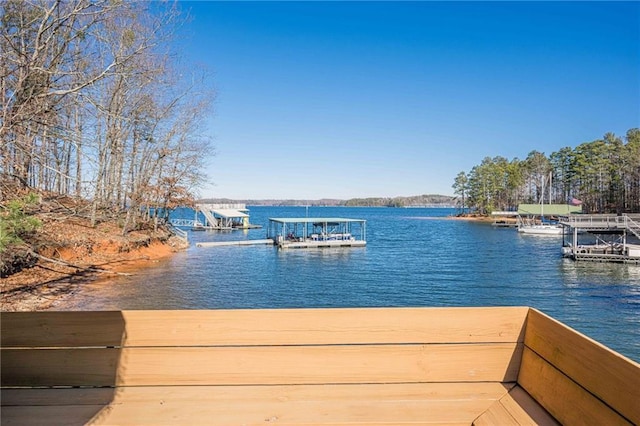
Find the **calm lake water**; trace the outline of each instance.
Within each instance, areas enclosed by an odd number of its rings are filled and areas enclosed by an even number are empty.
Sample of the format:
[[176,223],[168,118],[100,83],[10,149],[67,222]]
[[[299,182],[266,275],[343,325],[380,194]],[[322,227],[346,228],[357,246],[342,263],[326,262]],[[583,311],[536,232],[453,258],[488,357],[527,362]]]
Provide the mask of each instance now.
[[367,219],[367,248],[280,251],[270,246],[195,247],[195,242],[265,238],[268,217],[303,217],[308,213],[304,207],[250,207],[251,223],[263,225],[263,229],[227,232],[190,232],[191,248],[134,275],[83,285],[70,303],[55,309],[197,309],[404,306],[494,306],[515,305],[535,307],[636,361],[640,361],[640,266],[599,263],[578,263],[562,258],[560,253],[562,237],[521,235],[513,229],[494,228],[490,224],[451,220],[446,217],[454,212],[449,209],[426,209],[309,207],[309,217],[344,217]]

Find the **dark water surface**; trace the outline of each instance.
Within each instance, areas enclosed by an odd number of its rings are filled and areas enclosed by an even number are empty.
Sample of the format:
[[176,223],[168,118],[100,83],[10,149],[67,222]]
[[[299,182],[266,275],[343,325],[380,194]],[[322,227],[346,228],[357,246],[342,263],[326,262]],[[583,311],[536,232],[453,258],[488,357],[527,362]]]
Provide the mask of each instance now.
[[250,207],[251,223],[263,225],[263,229],[244,231],[190,233],[192,247],[131,277],[123,277],[82,286],[71,303],[56,309],[190,309],[409,306],[491,306],[518,305],[535,307],[636,361],[640,361],[640,266],[599,263],[578,263],[563,259],[560,254],[562,237],[521,235],[513,229],[497,229],[488,224],[446,219],[454,211],[445,209],[347,208],[308,208],[309,217],[345,217],[367,219],[367,248],[280,251],[270,246],[195,247],[195,242],[231,239],[265,239],[268,217],[303,217],[308,213],[304,207]]

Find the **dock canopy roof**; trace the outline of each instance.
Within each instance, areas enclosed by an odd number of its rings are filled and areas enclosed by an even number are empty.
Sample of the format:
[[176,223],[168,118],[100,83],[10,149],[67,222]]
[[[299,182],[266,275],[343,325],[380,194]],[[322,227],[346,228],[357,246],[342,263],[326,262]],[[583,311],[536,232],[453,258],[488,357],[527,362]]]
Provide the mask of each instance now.
[[212,209],[212,212],[219,217],[226,218],[242,218],[249,217],[249,215],[238,210],[232,209]]
[[523,215],[550,215],[559,216],[568,215],[574,213],[582,213],[582,206],[575,206],[567,204],[546,204],[542,205],[538,204],[520,204],[518,207],[518,214]]
[[329,223],[329,224],[333,223],[366,222],[362,219],[338,218],[329,218],[307,217],[301,218],[269,218],[269,221],[280,223]]

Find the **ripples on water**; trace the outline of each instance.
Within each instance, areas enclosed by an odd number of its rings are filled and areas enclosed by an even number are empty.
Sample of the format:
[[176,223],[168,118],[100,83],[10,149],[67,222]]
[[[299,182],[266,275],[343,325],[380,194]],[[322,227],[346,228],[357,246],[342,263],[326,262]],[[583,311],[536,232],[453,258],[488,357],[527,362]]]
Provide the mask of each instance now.
[[191,234],[192,248],[133,276],[85,285],[66,309],[191,309],[396,306],[491,306],[518,305],[535,307],[635,360],[640,360],[640,266],[599,263],[577,263],[560,257],[561,237],[520,235],[513,229],[494,228],[488,224],[446,219],[453,211],[446,209],[337,208],[309,208],[309,216],[362,218],[367,220],[367,248],[315,250],[279,250],[268,246],[196,248],[194,242],[233,239],[265,239],[268,217],[305,217],[305,208],[286,207],[251,207],[251,222],[266,227],[258,230],[225,232],[197,232]]

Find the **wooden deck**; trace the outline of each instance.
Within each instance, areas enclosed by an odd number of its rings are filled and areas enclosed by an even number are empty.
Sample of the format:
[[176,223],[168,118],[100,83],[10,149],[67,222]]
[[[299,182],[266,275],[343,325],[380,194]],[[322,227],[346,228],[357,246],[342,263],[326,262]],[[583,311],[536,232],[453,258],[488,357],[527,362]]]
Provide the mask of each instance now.
[[536,311],[525,307],[501,308],[403,308],[182,311],[49,312],[1,313],[1,340],[2,424],[222,424],[461,424],[631,424],[640,424],[640,366]]

